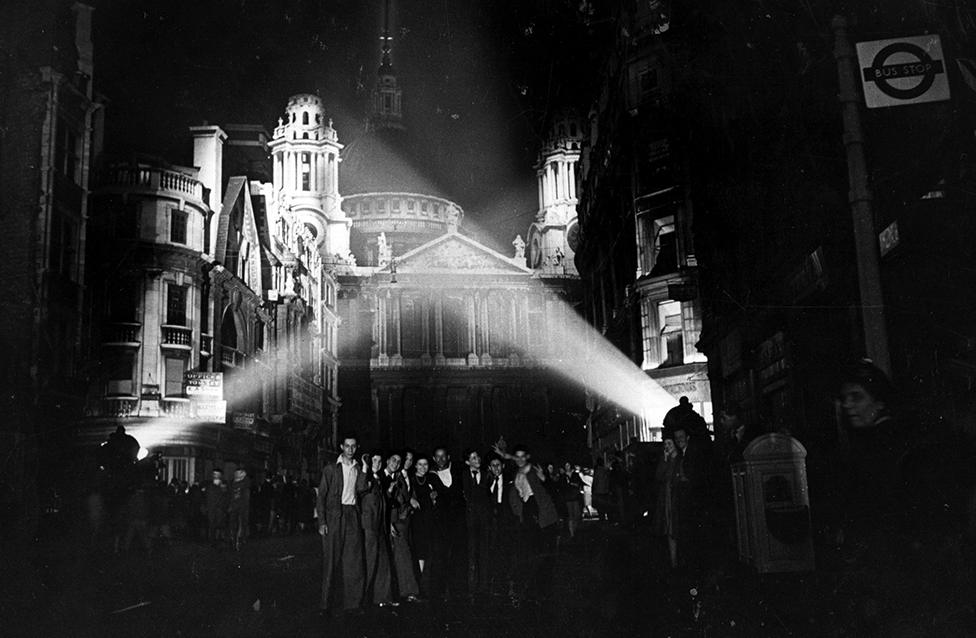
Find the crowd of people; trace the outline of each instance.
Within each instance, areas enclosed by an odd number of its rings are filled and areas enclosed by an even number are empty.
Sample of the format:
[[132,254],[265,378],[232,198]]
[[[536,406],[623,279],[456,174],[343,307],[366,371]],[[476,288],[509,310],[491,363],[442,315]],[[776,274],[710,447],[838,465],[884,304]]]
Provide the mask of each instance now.
[[583,468],[570,463],[541,465],[533,461],[529,448],[519,445],[510,450],[501,438],[488,453],[467,449],[457,464],[446,447],[437,447],[430,456],[410,450],[359,454],[359,440],[352,433],[342,439],[340,457],[325,465],[317,492],[317,518],[323,546],[323,581],[320,607],[325,614],[341,611],[356,614],[371,605],[385,607],[431,599],[505,597],[515,605],[546,600],[551,594],[552,572],[559,541],[574,539],[586,509],[587,480]]

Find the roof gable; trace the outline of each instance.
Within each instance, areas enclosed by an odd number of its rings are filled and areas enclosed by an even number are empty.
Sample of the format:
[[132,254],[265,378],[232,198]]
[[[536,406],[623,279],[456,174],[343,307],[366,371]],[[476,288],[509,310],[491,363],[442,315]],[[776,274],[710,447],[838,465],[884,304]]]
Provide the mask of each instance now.
[[[516,260],[505,256],[464,235],[457,233],[447,233],[396,258],[397,273],[440,273],[452,273],[457,274],[470,273],[522,275],[533,275],[532,271]],[[389,271],[391,267],[387,266],[381,270]]]

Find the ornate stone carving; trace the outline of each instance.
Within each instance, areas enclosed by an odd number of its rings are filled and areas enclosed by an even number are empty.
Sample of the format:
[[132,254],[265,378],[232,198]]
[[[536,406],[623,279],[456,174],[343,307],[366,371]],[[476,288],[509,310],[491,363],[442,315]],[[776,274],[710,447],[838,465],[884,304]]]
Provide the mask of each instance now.
[[446,270],[495,270],[506,267],[498,258],[464,245],[458,242],[445,242],[415,255],[409,259],[407,263],[401,264],[401,270],[407,266],[420,270],[427,269]]

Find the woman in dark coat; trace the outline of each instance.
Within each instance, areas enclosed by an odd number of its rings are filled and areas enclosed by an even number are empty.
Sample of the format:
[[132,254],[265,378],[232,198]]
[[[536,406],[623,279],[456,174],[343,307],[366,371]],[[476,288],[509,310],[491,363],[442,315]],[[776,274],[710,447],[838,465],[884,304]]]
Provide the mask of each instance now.
[[433,541],[435,518],[436,489],[435,484],[440,482],[436,475],[429,472],[430,461],[427,457],[420,455],[414,461],[415,472],[410,475],[410,481],[416,505],[415,510],[410,520],[410,530],[412,542],[413,557],[418,562],[419,572],[423,576],[427,562],[430,558]]

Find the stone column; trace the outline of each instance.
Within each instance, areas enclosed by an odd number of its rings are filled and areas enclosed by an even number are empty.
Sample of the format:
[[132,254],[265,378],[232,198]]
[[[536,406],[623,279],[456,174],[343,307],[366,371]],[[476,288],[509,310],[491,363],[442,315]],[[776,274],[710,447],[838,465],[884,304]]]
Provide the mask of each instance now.
[[435,353],[435,363],[442,365],[446,362],[443,352],[443,294],[438,294],[435,301],[435,341],[434,345]]
[[476,365],[478,361],[476,350],[477,346],[476,341],[476,319],[477,315],[476,306],[477,301],[474,294],[469,294],[465,296],[467,308],[466,317],[467,315],[467,333],[468,337],[467,341],[468,349],[468,365]]

